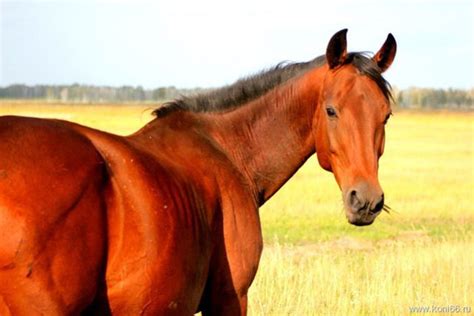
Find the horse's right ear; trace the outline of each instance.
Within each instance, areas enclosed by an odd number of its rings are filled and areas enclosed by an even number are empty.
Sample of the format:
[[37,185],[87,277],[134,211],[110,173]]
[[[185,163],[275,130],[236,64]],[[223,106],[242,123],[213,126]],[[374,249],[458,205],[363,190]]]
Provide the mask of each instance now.
[[333,35],[328,44],[326,52],[326,58],[330,69],[336,68],[344,63],[347,55],[347,43],[346,36],[348,29],[343,29]]
[[391,33],[389,33],[386,40],[383,45],[381,49],[374,55],[373,59],[379,67],[383,73],[385,71],[389,68],[393,61],[395,57],[397,49],[397,45],[396,41],[394,37]]

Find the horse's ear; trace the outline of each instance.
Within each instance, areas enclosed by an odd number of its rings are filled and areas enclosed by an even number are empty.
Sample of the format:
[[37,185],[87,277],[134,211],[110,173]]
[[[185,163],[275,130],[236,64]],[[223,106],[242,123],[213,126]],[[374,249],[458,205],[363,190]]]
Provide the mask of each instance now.
[[347,54],[347,43],[346,36],[348,29],[343,29],[333,35],[328,44],[326,52],[326,58],[330,69],[333,69],[343,64],[346,58]]
[[395,39],[391,33],[389,33],[385,42],[379,51],[374,55],[373,59],[378,66],[381,69],[381,73],[385,71],[389,68],[392,63],[394,59],[396,54],[397,46]]

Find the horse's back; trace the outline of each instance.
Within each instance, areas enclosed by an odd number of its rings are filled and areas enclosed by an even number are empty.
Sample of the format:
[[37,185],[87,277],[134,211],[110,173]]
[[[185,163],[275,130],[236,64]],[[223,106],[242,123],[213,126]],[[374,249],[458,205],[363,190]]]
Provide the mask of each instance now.
[[101,197],[104,168],[103,160],[88,139],[59,121],[14,117],[0,117],[0,311],[5,314],[8,309],[13,315],[32,314],[55,314],[76,313],[91,303],[95,296],[104,259],[105,229],[104,207]]

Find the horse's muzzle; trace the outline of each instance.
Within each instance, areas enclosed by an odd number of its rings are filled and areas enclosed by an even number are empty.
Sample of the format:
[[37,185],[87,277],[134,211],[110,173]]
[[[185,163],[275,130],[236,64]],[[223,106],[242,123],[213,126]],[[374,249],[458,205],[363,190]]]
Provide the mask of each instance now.
[[357,226],[364,226],[372,224],[375,219],[384,207],[384,195],[380,189],[373,188],[365,182],[362,182],[346,191],[344,195],[344,201],[346,212],[346,216],[349,222],[350,223]]

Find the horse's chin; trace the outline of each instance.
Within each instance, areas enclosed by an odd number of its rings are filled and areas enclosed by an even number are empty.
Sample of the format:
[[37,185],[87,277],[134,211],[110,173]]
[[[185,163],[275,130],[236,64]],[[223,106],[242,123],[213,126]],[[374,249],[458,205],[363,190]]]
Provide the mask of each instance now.
[[349,211],[346,211],[346,217],[349,223],[356,226],[366,226],[370,225],[374,222],[376,218],[379,213],[373,214],[355,214]]
[[348,222],[353,225],[356,226],[366,226],[371,225],[374,221],[375,220],[368,221],[358,220],[354,220],[352,221],[348,219]]

